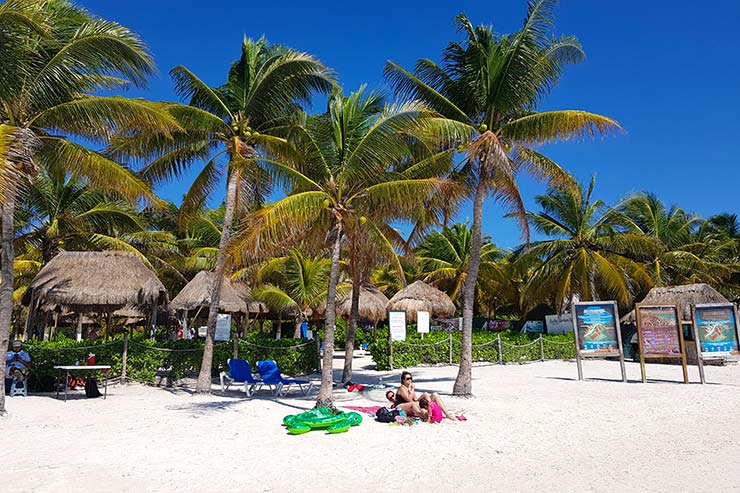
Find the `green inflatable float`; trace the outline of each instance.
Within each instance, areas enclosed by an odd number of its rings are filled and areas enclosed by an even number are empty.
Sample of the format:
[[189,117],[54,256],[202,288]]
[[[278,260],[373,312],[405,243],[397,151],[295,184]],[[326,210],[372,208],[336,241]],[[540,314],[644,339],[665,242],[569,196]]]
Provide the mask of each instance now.
[[283,422],[291,434],[302,434],[315,429],[326,429],[327,432],[333,434],[346,432],[350,427],[359,425],[362,421],[362,417],[359,413],[353,412],[346,413],[335,408],[317,408],[295,415],[289,415],[284,417]]

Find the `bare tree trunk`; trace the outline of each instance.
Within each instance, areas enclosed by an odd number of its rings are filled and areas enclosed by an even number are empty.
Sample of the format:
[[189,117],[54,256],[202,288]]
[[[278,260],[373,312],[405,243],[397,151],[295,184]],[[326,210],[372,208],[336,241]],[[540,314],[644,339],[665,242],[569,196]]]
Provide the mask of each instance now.
[[336,291],[338,280],[342,230],[342,226],[341,222],[337,222],[335,229],[336,239],[335,237],[332,253],[330,275],[327,296],[327,303],[325,323],[324,352],[322,370],[322,380],[321,385],[317,399],[316,407],[331,407],[333,404],[333,359],[334,347]]
[[213,282],[205,342],[201,367],[196,387],[196,393],[206,394],[211,392],[213,351],[216,323],[220,301],[221,287],[226,265],[226,251],[229,243],[230,233],[234,215],[239,176],[238,170],[234,169],[229,174],[226,199],[224,219],[218,253],[216,259],[215,274],[213,278]]
[[[0,329],[0,353],[5,354],[8,348],[13,306],[13,294],[14,286],[13,282],[14,252],[13,240],[15,235],[13,230],[16,193],[15,187],[10,186],[6,193],[4,203],[0,205],[2,225],[1,241],[0,276]],[[5,363],[0,365],[0,417],[6,415],[5,404]]]
[[360,281],[358,271],[359,269],[353,268],[352,277],[352,287],[351,308],[348,326],[346,332],[345,351],[345,355],[342,379],[343,384],[352,380],[352,371],[354,344],[358,317],[359,300],[360,290]]
[[484,182],[481,176],[476,188],[473,205],[472,239],[469,266],[464,288],[463,320],[460,363],[458,374],[453,387],[453,395],[468,396],[472,395],[472,323],[474,311],[475,291],[480,263],[480,258],[482,239],[482,210],[486,190]]
[[281,339],[282,335],[282,315],[280,312],[276,321],[275,334],[275,339],[277,340]]

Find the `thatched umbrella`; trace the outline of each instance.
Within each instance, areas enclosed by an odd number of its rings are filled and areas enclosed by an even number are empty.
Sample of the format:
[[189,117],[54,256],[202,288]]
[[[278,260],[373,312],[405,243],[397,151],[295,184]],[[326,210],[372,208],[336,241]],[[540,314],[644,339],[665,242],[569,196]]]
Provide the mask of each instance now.
[[78,314],[78,338],[81,337],[82,317],[84,313],[106,314],[110,318],[115,311],[130,306],[152,313],[152,323],[156,323],[156,308],[167,303],[167,292],[164,286],[154,274],[137,255],[127,252],[105,251],[103,252],[62,252],[45,265],[33,280],[21,299],[22,304],[29,307],[29,327],[34,314],[38,310],[61,312],[69,311]]
[[416,281],[395,294],[389,301],[386,306],[387,310],[401,310],[406,311],[408,321],[416,321],[418,311],[428,311],[432,317],[437,316],[450,316],[455,313],[456,307],[448,295],[441,291],[421,281]]
[[[369,320],[375,324],[379,321],[387,318],[387,313],[386,306],[389,300],[382,292],[372,285],[362,286],[360,292],[358,310],[358,316]],[[350,316],[351,310],[352,292],[350,291],[338,297],[336,305],[336,313],[345,318]]]
[[[691,309],[692,305],[706,303],[730,303],[723,295],[707,284],[700,283],[698,284],[690,284],[678,286],[656,287],[651,289],[642,301],[642,303],[679,303],[682,313],[682,319],[683,323],[693,323],[692,318]],[[621,323],[626,324],[636,324],[634,309],[621,319]]]
[[[213,272],[201,271],[190,281],[170,303],[170,307],[175,310],[184,312],[186,319],[189,312],[195,310],[194,321],[203,310],[207,311],[210,305],[214,274]],[[250,313],[266,313],[268,309],[264,303],[256,301],[251,298],[251,292],[245,284],[225,277],[222,281],[219,310],[226,313],[237,314],[244,314],[248,323]]]

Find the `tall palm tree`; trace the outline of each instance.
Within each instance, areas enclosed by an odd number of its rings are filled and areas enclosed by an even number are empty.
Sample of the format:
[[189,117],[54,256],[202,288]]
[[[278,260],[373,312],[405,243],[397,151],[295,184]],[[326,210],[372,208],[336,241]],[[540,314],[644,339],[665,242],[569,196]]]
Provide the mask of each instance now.
[[243,256],[260,248],[280,246],[313,236],[331,243],[331,265],[328,283],[322,382],[317,401],[318,406],[332,405],[332,380],[336,298],[341,248],[345,239],[359,229],[366,233],[390,261],[396,258],[394,248],[402,240],[397,232],[388,225],[388,221],[413,215],[442,184],[442,180],[427,177],[435,171],[436,160],[434,155],[403,171],[394,171],[393,165],[402,161],[409,153],[409,139],[416,135],[427,135],[436,123],[427,108],[417,103],[385,105],[381,93],[366,93],[362,89],[346,97],[336,92],[329,100],[327,113],[306,118],[304,123],[294,128],[289,138],[296,151],[284,154],[282,161],[272,160],[266,163],[273,177],[283,180],[290,186],[290,194],[247,217],[239,242],[239,251]]
[[527,215],[535,230],[552,238],[532,243],[530,248],[522,247],[523,254],[517,261],[525,265],[537,264],[524,288],[524,297],[529,308],[540,302],[553,303],[560,313],[576,297],[581,300],[597,300],[604,296],[615,297],[621,304],[628,304],[634,289],[633,284],[649,284],[649,280],[643,268],[631,259],[640,257],[656,249],[655,242],[641,235],[621,231],[621,216],[616,209],[607,207],[602,200],[593,200],[594,178],[586,190],[552,190],[546,195],[538,195],[535,200],[543,211]]
[[[126,136],[115,142],[110,151],[115,155],[131,155],[152,160],[143,171],[143,176],[155,183],[179,177],[188,168],[197,163],[205,163],[185,197],[181,209],[185,215],[199,210],[222,177],[226,176],[227,186],[223,224],[215,262],[215,279],[222,279],[226,269],[227,251],[236,210],[262,200],[265,189],[265,179],[257,163],[284,142],[277,136],[289,116],[299,109],[299,103],[309,102],[313,92],[329,92],[333,84],[333,74],[313,56],[281,46],[271,45],[263,38],[253,40],[245,37],[241,47],[240,59],[232,64],[226,83],[218,87],[211,87],[186,68],[180,65],[171,70],[177,92],[191,106],[171,105],[171,111],[186,130],[167,139],[161,135],[141,134],[134,137]],[[210,393],[214,334],[222,283],[214,281],[202,364],[196,388],[197,393]]]
[[[92,94],[99,90],[116,90],[130,85],[143,86],[154,67],[147,47],[134,32],[113,22],[97,18],[63,0],[39,2],[40,14],[48,27],[48,36],[33,31],[10,39],[12,47],[2,46],[2,50],[11,49],[16,57],[12,73],[4,73],[0,93],[0,162],[10,164],[18,180],[1,180],[6,184],[2,210],[2,286],[0,290],[0,346],[6,345],[12,308],[14,250],[13,245],[13,222],[18,194],[22,192],[40,167],[65,170],[76,176],[84,176],[98,188],[112,190],[127,198],[152,197],[150,187],[129,170],[115,161],[68,138],[72,136],[80,137],[95,144],[103,144],[117,131],[142,130],[164,134],[179,127],[174,119],[157,104],[138,99],[128,99],[118,96],[97,96]],[[4,398],[0,395],[0,413],[4,413]]]
[[[423,281],[431,284],[447,293],[453,301],[457,302],[468,274],[472,236],[472,232],[468,224],[462,224],[458,223],[439,231],[432,232],[426,236],[417,249],[416,254],[416,260],[419,264]],[[497,263],[503,256],[503,252],[493,244],[488,236],[482,237],[479,274],[491,277],[494,272],[500,277],[504,277]]]
[[298,250],[291,250],[288,255],[276,258],[266,263],[257,273],[257,282],[263,283],[252,290],[252,295],[255,299],[263,301],[271,308],[280,313],[292,312],[295,316],[294,338],[300,338],[301,323],[309,318],[312,312],[326,302],[326,297],[330,266],[329,258],[312,258],[302,253]]
[[473,233],[469,271],[464,287],[462,349],[460,367],[453,389],[455,395],[470,395],[472,391],[472,320],[482,241],[482,210],[485,196],[491,194],[518,215],[524,236],[529,237],[523,204],[516,181],[517,173],[527,172],[539,178],[549,179],[553,184],[573,186],[572,178],[554,162],[531,147],[535,144],[594,136],[619,129],[617,122],[609,118],[579,110],[537,111],[539,104],[559,79],[566,64],[580,62],[584,56],[580,43],[572,36],[552,37],[554,0],[531,0],[528,4],[528,12],[521,30],[509,35],[497,35],[490,26],[473,26],[463,13],[456,18],[458,27],[466,36],[464,42],[451,42],[444,51],[441,66],[428,59],[417,60],[413,73],[392,62],[387,63],[385,70],[387,78],[399,95],[420,98],[443,116],[467,127],[468,138],[459,141],[460,150],[467,154],[456,173],[466,180],[473,200]]

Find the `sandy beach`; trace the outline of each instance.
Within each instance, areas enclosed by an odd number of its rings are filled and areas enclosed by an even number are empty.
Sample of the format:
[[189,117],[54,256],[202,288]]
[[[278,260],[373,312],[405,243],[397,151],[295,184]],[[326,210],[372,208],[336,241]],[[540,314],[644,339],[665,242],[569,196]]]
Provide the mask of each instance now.
[[[445,398],[450,409],[465,413],[468,421],[408,427],[390,426],[365,418],[362,424],[339,436],[317,431],[298,436],[289,435],[280,424],[283,416],[312,408],[315,394],[305,397],[294,394],[275,400],[266,391],[249,400],[237,388],[198,398],[185,389],[167,390],[134,384],[109,387],[108,399],[87,399],[79,392],[66,403],[46,394],[12,398],[6,403],[11,417],[0,422],[0,434],[13,452],[4,458],[5,469],[13,480],[4,482],[4,491],[182,491],[235,489],[266,491],[372,491],[396,489],[447,491],[624,491],[628,489],[659,491],[724,491],[740,489],[735,470],[740,459],[736,433],[740,391],[740,366],[707,368],[708,385],[699,385],[697,368],[690,368],[691,385],[680,384],[680,366],[648,365],[649,384],[639,384],[639,364],[626,363],[630,384],[620,382],[618,362],[585,361],[584,374],[590,380],[578,382],[575,362],[553,361],[523,365],[485,365],[474,368],[474,399]],[[412,369],[418,390],[451,392],[457,367],[420,367]],[[382,405],[384,392],[379,389],[352,394],[337,388],[336,405],[367,406]],[[377,384],[380,376],[396,384],[400,372],[375,372],[370,358],[357,357],[355,382]]]

